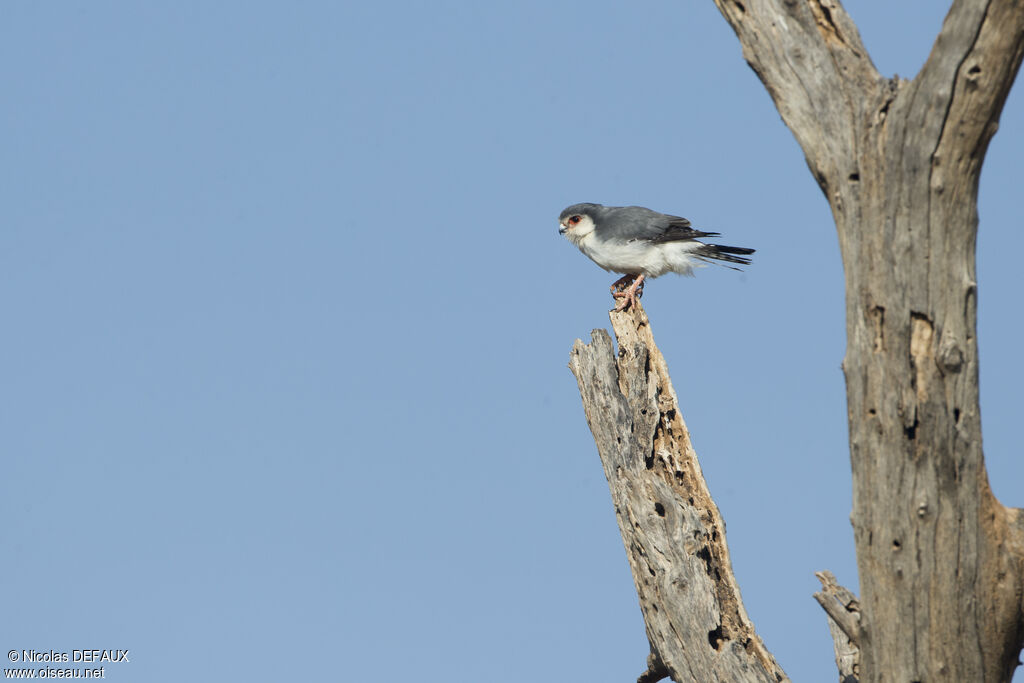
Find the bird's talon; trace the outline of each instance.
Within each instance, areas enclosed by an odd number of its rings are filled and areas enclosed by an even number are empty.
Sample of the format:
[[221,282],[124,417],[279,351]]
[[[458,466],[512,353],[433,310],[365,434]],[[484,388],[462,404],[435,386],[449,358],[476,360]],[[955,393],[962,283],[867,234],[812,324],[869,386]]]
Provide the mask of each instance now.
[[626,275],[615,281],[610,288],[613,295],[620,293],[626,290],[628,285],[631,285],[636,278],[636,275]]
[[623,291],[616,291],[613,284],[612,294],[614,298],[624,300],[613,310],[620,313],[630,306],[636,306],[638,298],[642,296],[645,277],[644,273],[636,276],[625,276],[620,282],[625,280],[629,277],[633,278],[631,286]]

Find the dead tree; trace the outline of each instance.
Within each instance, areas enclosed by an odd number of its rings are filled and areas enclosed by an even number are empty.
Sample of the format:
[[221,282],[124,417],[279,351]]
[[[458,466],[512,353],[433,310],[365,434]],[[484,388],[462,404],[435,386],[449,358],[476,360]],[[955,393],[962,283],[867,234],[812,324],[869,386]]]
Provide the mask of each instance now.
[[626,547],[651,646],[647,670],[640,678],[641,683],[651,683],[670,675],[674,681],[753,681],[774,683],[787,679],[756,633],[744,609],[729,558],[722,519],[706,485],[677,402],[664,359],[657,348],[644,310],[640,305],[610,315],[619,346],[616,354],[608,334],[594,329],[590,345],[577,340],[570,357],[570,367],[577,378],[585,411],[608,479],[620,531]]
[[[819,600],[830,616],[841,676],[855,675],[862,681],[1010,681],[1024,640],[1024,514],[1000,504],[990,491],[982,453],[978,383],[975,257],[978,185],[983,159],[1024,53],[1024,3],[1019,0],[955,0],[923,68],[913,81],[884,78],[875,70],[854,24],[837,0],[714,0],[742,43],[745,58],[759,77],[805,153],[807,164],[830,204],[837,227],[846,280],[847,350],[843,365],[847,387],[855,539],[860,582],[859,601],[824,572]],[[574,346],[571,362],[612,491],[652,647],[646,681],[669,675],[677,682],[785,680],[745,615],[731,572],[720,519],[702,479],[643,310],[612,316],[620,348],[616,359],[606,335],[596,331],[591,344]]]

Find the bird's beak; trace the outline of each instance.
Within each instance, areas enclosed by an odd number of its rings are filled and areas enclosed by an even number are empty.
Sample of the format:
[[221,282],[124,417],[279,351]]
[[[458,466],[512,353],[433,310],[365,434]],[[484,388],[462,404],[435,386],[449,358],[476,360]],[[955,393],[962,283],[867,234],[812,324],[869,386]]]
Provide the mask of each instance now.
[[558,233],[564,235],[567,229],[567,225],[560,223]]

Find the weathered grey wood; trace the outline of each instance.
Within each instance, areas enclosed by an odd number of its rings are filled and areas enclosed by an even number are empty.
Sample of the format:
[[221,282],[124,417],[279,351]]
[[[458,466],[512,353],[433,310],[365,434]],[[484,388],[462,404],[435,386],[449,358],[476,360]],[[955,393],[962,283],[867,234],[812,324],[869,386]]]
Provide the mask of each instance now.
[[859,678],[860,660],[859,648],[856,643],[860,638],[860,615],[859,602],[852,592],[838,584],[833,574],[827,571],[815,572],[823,586],[822,590],[813,595],[827,613],[830,632],[833,638],[835,655],[840,683],[857,683]]
[[652,652],[648,655],[647,662],[647,669],[637,678],[637,683],[655,683],[669,676],[669,671],[658,655]]
[[725,526],[706,485],[662,357],[653,340],[648,319],[640,305],[621,313],[609,313],[619,346],[617,354],[606,331],[594,330],[589,345],[577,340],[570,355],[570,367],[578,382],[586,416],[595,440],[608,482],[639,598],[652,651],[647,670],[638,679],[650,683],[668,674],[676,682],[710,683],[716,681],[778,682],[788,679],[763,644],[743,608],[725,540]]
[[991,493],[983,460],[978,396],[977,295],[975,260],[978,182],[985,153],[1024,53],[1024,3],[1019,0],[955,0],[922,71],[912,81],[883,79],[876,71],[850,18],[836,0],[714,0],[742,43],[745,57],[761,79],[803,149],[810,168],[832,206],[845,268],[848,347],[845,359],[853,483],[853,521],[859,570],[862,620],[858,626],[862,681],[1010,681],[1024,637],[1024,543],[1020,510],[1003,507]]

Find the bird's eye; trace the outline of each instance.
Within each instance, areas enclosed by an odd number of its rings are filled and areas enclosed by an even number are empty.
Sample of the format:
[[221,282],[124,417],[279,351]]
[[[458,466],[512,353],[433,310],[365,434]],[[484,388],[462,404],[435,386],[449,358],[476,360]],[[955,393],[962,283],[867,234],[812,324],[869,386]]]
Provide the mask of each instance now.
[[570,218],[568,222],[573,225],[574,225],[578,224],[581,220],[581,216],[577,215],[575,215]]

